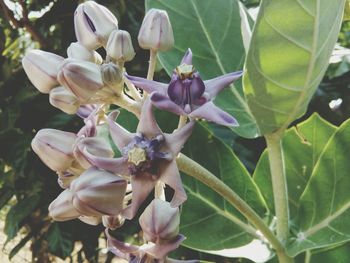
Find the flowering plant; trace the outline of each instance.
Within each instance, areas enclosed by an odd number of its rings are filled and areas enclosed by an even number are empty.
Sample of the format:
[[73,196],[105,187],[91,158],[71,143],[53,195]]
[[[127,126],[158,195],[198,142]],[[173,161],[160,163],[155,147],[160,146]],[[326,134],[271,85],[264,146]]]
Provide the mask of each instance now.
[[[326,4],[319,1],[315,7],[306,2],[289,4],[306,20],[304,32],[314,37],[303,41],[297,39],[299,28],[287,28],[283,21],[284,10],[278,16],[274,11],[279,1],[263,1],[252,33],[249,17],[244,7],[235,1],[234,7],[240,12],[241,51],[246,48],[244,70],[225,72],[228,67],[221,62],[217,45],[206,30],[204,34],[222,73],[204,79],[201,69],[204,65],[196,64],[196,57],[200,60],[200,48],[187,46],[176,66],[172,66],[174,53],[167,52],[177,44],[176,34],[185,29],[180,22],[173,28],[168,13],[161,9],[150,7],[144,18],[138,37],[140,47],[149,51],[150,55],[147,78],[129,74],[127,65],[135,56],[130,33],[118,28],[118,21],[107,8],[92,1],[81,3],[73,14],[77,42],[68,46],[66,58],[40,50],[30,50],[23,59],[23,67],[31,82],[40,92],[49,94],[49,101],[55,107],[69,114],[76,114],[84,120],[84,126],[76,133],[50,129],[39,130],[32,142],[32,148],[44,163],[58,174],[58,183],[65,190],[49,205],[49,216],[58,221],[77,219],[90,225],[104,224],[108,247],[113,254],[130,262],[181,262],[167,256],[181,244],[216,254],[249,258],[258,262],[265,262],[276,257],[281,262],[294,262],[295,255],[305,253],[308,258],[316,248],[327,248],[348,241],[350,227],[343,223],[349,211],[349,196],[342,193],[338,199],[335,194],[350,182],[343,174],[347,167],[335,157],[345,154],[344,146],[350,139],[347,135],[348,121],[339,128],[335,128],[316,116],[301,125],[306,130],[317,122],[329,141],[296,129],[287,130],[290,124],[304,113],[309,102],[323,75],[339,29],[344,0],[337,0],[338,6],[330,8],[327,18],[334,22],[326,29],[319,20],[320,10],[326,10]],[[217,159],[224,162],[220,168],[220,177],[211,172],[215,149],[210,148],[210,138],[205,137],[201,144],[186,150],[187,156],[182,152],[192,133],[199,137],[204,130],[211,130],[210,136],[214,136],[219,124],[247,138],[265,136],[268,150],[262,156],[252,178],[231,150],[218,139]],[[130,220],[142,212],[139,221],[143,235],[143,244],[130,244],[113,237],[112,229],[117,232],[126,220]],[[296,134],[308,144],[317,147],[305,149],[313,155],[313,160],[289,160],[292,145],[288,143],[288,137]],[[162,132],[156,113],[166,111],[178,117],[178,125],[169,132]],[[157,57],[172,77],[169,83],[153,81]],[[125,129],[120,121],[119,114],[136,115],[138,122],[134,131]],[[304,180],[300,182],[292,176],[297,164],[302,165]],[[200,165],[198,150],[209,156],[207,167]],[[194,1],[190,1],[201,27],[205,24]],[[323,183],[330,185],[331,195],[319,195]],[[260,249],[255,255],[245,255],[242,247]],[[180,171],[196,180],[182,182]],[[208,227],[208,234],[196,230],[196,225]],[[243,90],[235,83],[243,74]],[[171,11],[172,7],[162,0],[160,5]],[[277,41],[267,45],[264,40],[268,37]],[[151,7],[158,7],[155,1],[146,1]],[[103,47],[107,56],[102,57],[98,51]],[[276,65],[286,65],[287,71],[280,70]],[[226,90],[232,92],[231,96],[220,95]],[[328,209],[318,205],[319,198]],[[214,226],[207,225],[215,217]],[[222,251],[234,248],[233,253]],[[330,168],[331,177],[325,177]],[[316,23],[308,23],[312,17]],[[302,57],[306,51],[308,59]],[[207,186],[198,185],[197,180]],[[107,127],[108,135],[102,130]]]

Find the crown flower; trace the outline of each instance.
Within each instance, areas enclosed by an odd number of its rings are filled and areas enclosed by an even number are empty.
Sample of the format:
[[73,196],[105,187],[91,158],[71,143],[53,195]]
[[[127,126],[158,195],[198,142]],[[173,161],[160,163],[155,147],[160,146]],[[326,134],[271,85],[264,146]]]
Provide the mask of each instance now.
[[172,112],[178,115],[186,116],[193,118],[205,119],[221,125],[232,126],[238,126],[236,119],[215,105],[213,101],[218,93],[242,75],[242,71],[229,73],[210,80],[203,81],[198,73],[192,64],[192,53],[189,48],[179,65],[174,71],[170,83],[166,84],[142,78],[141,77],[127,76],[133,84],[151,94],[151,100],[153,105],[160,109]]

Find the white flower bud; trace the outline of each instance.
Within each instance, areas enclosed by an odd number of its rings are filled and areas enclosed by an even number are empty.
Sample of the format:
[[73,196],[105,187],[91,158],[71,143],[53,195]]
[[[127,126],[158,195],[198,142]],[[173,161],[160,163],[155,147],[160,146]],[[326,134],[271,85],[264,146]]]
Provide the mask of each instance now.
[[172,27],[167,13],[166,11],[157,9],[150,9],[145,16],[139,32],[138,39],[139,44],[141,48],[145,49],[165,51],[171,49],[174,44],[174,39]]
[[103,60],[100,54],[93,50],[92,51],[87,49],[86,47],[82,45],[77,42],[73,42],[75,43],[71,43],[67,50],[68,59],[69,58],[80,60],[82,60],[95,63],[97,64],[101,64]]
[[106,45],[109,35],[113,30],[118,29],[118,22],[115,16],[104,6],[100,5],[93,1],[88,1],[79,5],[76,10],[74,16],[75,32],[78,42],[85,46],[87,49],[93,50],[99,47]]
[[116,64],[112,63],[101,64],[101,71],[102,77],[104,84],[109,86],[114,87],[117,85],[121,85],[123,80],[123,76],[121,71],[119,67]]
[[73,181],[70,186],[73,195],[73,199],[72,203],[76,210],[80,212],[80,214],[87,216],[118,215],[123,208],[123,202],[127,185],[127,181],[116,175],[103,170],[99,170],[96,168],[90,168]]
[[179,234],[179,226],[180,220],[179,209],[171,207],[169,202],[163,201],[159,199],[154,199],[145,210],[139,218],[139,222],[143,231],[143,236],[145,240],[153,243],[161,241],[172,240]]
[[76,134],[53,129],[41,129],[36,135],[33,139],[31,145],[34,151],[47,166],[51,169],[55,171],[66,171],[72,164],[74,160],[73,151],[73,146],[76,140]]
[[50,92],[49,97],[49,101],[51,105],[59,109],[68,114],[75,114],[80,106],[76,96],[62,86],[58,86],[60,87],[53,88]]
[[83,222],[87,224],[96,226],[96,225],[100,224],[102,219],[100,218],[102,217],[88,216],[80,216],[78,219]]
[[52,88],[58,85],[57,76],[58,71],[57,69],[57,65],[62,62],[64,58],[55,54],[39,50],[31,50],[23,57],[22,64],[24,69],[28,77],[32,83],[40,92],[45,93],[49,93]]
[[112,31],[109,37],[106,48],[107,54],[114,59],[119,62],[126,62],[130,61],[134,58],[135,54],[135,52],[132,43],[130,34],[126,31],[122,30],[116,30]]
[[77,218],[81,215],[80,214],[73,206],[72,203],[72,194],[70,190],[66,189],[50,204],[48,209],[49,211],[49,215],[56,221],[65,221]]
[[71,59],[67,59],[61,64],[59,72],[57,78],[60,84],[71,91],[81,102],[85,102],[89,100],[98,90],[102,89],[104,85],[102,79],[100,66],[90,62],[82,61]]

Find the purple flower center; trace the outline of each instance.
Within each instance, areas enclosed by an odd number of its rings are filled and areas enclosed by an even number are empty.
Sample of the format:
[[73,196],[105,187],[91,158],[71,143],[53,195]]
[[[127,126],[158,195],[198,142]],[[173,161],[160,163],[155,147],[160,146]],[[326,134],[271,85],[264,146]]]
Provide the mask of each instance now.
[[177,67],[174,72],[172,79],[168,87],[168,95],[171,100],[175,103],[180,106],[188,113],[192,111],[197,106],[204,104],[206,100],[203,96],[205,90],[205,86],[199,74],[195,69],[193,65],[189,65],[184,63]]
[[156,175],[158,174],[158,161],[164,159],[169,159],[169,153],[161,152],[160,150],[163,145],[164,141],[164,135],[159,135],[151,139],[146,138],[143,134],[139,134],[134,137],[131,142],[122,149],[122,155],[128,159],[128,167],[131,174],[135,175],[146,172]]

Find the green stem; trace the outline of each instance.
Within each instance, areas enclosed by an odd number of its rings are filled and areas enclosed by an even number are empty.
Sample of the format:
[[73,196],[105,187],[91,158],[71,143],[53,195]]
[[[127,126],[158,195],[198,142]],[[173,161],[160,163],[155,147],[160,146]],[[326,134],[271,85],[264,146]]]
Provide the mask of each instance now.
[[272,134],[268,135],[265,135],[267,146],[269,158],[270,167],[272,182],[274,198],[275,209],[275,213],[277,218],[277,237],[283,244],[287,241],[289,233],[289,217],[288,196],[288,192],[285,172],[283,155],[281,141],[281,136],[278,134]]
[[155,50],[150,50],[150,57],[148,70],[147,77],[148,80],[153,80],[156,64],[156,59],[157,51]]
[[179,118],[178,126],[177,129],[179,129],[186,125],[187,121],[187,116],[181,115]]
[[246,217],[263,235],[269,242],[276,251],[280,263],[291,263],[295,261],[287,255],[284,247],[274,234],[268,227],[265,223],[254,210],[229,187],[219,179],[213,174],[199,164],[188,157],[186,155],[180,154],[177,159],[177,163],[180,170],[189,175],[200,181],[211,188],[220,195],[232,205]]

